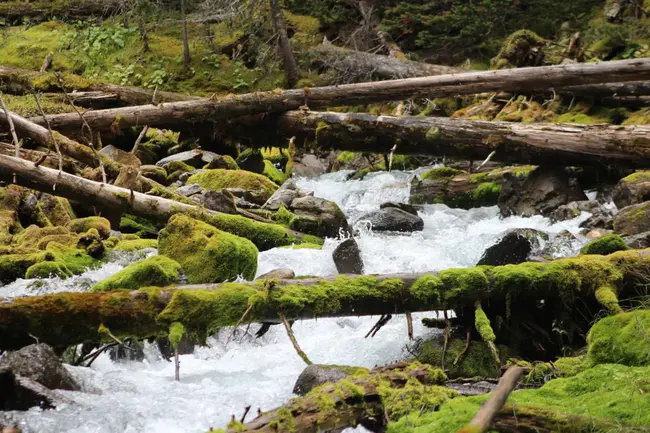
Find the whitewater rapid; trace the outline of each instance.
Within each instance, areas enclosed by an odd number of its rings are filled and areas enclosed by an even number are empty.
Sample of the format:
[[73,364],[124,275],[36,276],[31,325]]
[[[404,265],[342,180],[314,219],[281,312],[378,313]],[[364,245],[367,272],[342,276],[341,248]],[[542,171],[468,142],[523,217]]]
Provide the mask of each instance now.
[[[254,324],[246,335],[240,330],[227,346],[226,341],[232,330],[227,328],[208,340],[208,347],[197,348],[193,354],[181,356],[181,382],[174,382],[174,364],[161,359],[154,346],[146,344],[144,361],[111,361],[108,355],[101,355],[90,368],[67,367],[82,384],[85,392],[59,391],[72,402],[53,410],[44,411],[34,408],[26,412],[8,412],[9,416],[19,423],[24,432],[125,433],[160,431],[168,433],[196,433],[224,427],[234,414],[238,419],[249,404],[252,412],[275,408],[291,398],[294,382],[305,366],[293,349],[283,329],[275,325],[262,339],[251,338],[258,326]],[[585,213],[576,219],[555,224],[543,217],[499,219],[497,207],[473,209],[469,211],[450,209],[443,205],[429,205],[419,211],[424,223],[424,231],[410,234],[391,235],[374,233],[360,223],[357,237],[367,273],[420,272],[475,265],[484,250],[509,228],[525,227],[546,231],[552,237],[566,229],[578,237],[575,241],[555,254],[565,256],[576,254],[585,240],[579,233],[579,224],[590,215]],[[292,328],[303,349],[315,363],[344,364],[370,367],[405,358],[407,338],[406,321],[403,316],[396,316],[373,338],[363,338],[378,318],[371,317],[297,321]],[[337,203],[352,222],[387,201],[408,202],[411,172],[372,173],[363,180],[345,180],[347,172],[339,172],[312,179],[297,179],[298,186]],[[19,280],[0,288],[0,297],[29,296],[58,291],[84,291],[93,284],[117,272],[133,261],[156,253],[154,249],[132,255],[119,255],[100,268],[66,280]],[[293,269],[297,275],[327,276],[337,273],[331,254],[341,240],[327,239],[322,250],[279,248],[259,253],[258,275],[280,267]],[[433,332],[423,327],[419,319],[436,313],[414,314],[414,334],[421,337]]]

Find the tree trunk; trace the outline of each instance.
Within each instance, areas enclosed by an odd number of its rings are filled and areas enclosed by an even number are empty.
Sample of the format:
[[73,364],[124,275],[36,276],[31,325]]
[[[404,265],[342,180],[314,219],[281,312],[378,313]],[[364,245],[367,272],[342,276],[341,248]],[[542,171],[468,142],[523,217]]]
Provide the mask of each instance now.
[[297,136],[296,143],[314,142],[321,148],[364,152],[389,153],[396,143],[395,153],[468,159],[476,161],[483,160],[495,150],[492,161],[514,162],[523,164],[596,165],[616,163],[633,167],[650,167],[650,126],[626,126],[559,124],[533,124],[412,116],[405,117],[375,116],[363,113],[311,112],[292,111],[269,119],[261,125],[255,118],[250,122],[256,125],[256,129],[245,123],[237,128],[230,127],[229,134],[251,137],[251,142],[257,146],[276,145],[285,137]]
[[182,33],[184,52],[184,65],[185,73],[188,73],[190,71],[191,61],[187,29],[187,20],[185,4],[185,0],[180,0],[181,11],[182,29]]
[[[407,99],[417,97],[438,97],[498,91],[523,92],[528,93],[569,85],[578,80],[584,83],[594,83],[636,81],[650,78],[650,58],[609,62],[563,65],[465,73],[313,88],[265,92],[211,99],[203,99],[170,103],[159,106],[147,105],[86,112],[84,117],[94,131],[111,132],[111,127],[115,130],[146,124],[153,127],[169,127],[201,121],[214,120],[268,112],[282,112],[298,108],[306,103],[313,109],[326,106],[354,105]],[[48,116],[54,129],[78,131],[82,123],[75,113]],[[37,123],[42,123],[43,119],[33,119]]]
[[[544,359],[557,355],[566,343],[551,340],[558,319],[576,330],[572,343],[576,348],[585,343],[578,335],[584,335],[598,316],[603,314],[604,303],[610,313],[619,308],[617,295],[634,295],[633,288],[626,290],[624,282],[632,284],[646,271],[649,250],[604,256],[592,255],[539,263],[533,268],[529,264],[444,270],[436,273],[371,275],[342,275],[333,277],[179,286],[156,290],[148,289],[94,293],[63,293],[12,299],[0,303],[0,349],[14,349],[31,344],[36,337],[42,342],[59,347],[100,340],[97,328],[103,323],[115,336],[145,338],[167,332],[172,323],[179,322],[196,335],[204,335],[217,328],[236,325],[248,309],[245,321],[279,323],[281,313],[289,320],[349,316],[376,315],[454,309],[459,323],[474,325],[474,301],[481,300],[486,315],[494,320],[500,316],[504,326],[495,327],[496,344],[515,344],[523,358]],[[568,286],[564,269],[571,269],[573,286]],[[5,178],[21,166],[2,168]],[[545,301],[542,309],[538,302],[542,297]],[[69,186],[61,182],[61,188],[69,190]],[[79,195],[82,200],[91,196]]]
[[291,43],[288,36],[282,11],[278,4],[278,0],[270,0],[270,5],[272,18],[275,31],[278,37],[280,52],[282,57],[283,65],[285,72],[286,88],[293,88],[297,83],[300,78],[296,61],[292,51]]
[[390,79],[430,76],[465,72],[462,69],[446,66],[410,61],[396,57],[370,53],[338,47],[329,42],[325,42],[312,50],[319,56],[311,61],[316,65],[336,71],[343,81],[350,82],[363,80],[367,81],[373,78]]
[[195,206],[160,197],[154,196],[108,184],[104,184],[41,166],[36,168],[32,162],[4,155],[0,160],[0,179],[11,182],[12,173],[16,173],[19,185],[78,201],[97,205],[101,207],[165,221],[176,213],[184,213],[207,222],[222,230],[250,239],[261,251],[283,245],[301,242],[302,234],[275,224],[269,224],[251,220],[241,216],[224,214]]

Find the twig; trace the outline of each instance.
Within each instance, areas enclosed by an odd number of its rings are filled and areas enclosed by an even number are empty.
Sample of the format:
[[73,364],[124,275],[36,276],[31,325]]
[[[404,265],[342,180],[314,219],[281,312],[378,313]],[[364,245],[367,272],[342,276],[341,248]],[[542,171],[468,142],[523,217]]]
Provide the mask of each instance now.
[[388,314],[390,315],[381,315],[379,319],[365,336],[364,338],[373,337],[374,337],[379,330],[392,318],[392,315]]
[[466,344],[464,348],[461,353],[458,354],[453,363],[453,365],[457,365],[457,364],[467,352],[469,348],[471,340],[471,332],[467,330],[466,340]]
[[496,153],[496,150],[493,150],[488,156],[479,166],[475,171],[475,172],[479,172],[483,166],[489,162]]
[[152,95],[152,102],[151,100],[152,105],[156,106],[157,105],[156,101],[156,97],[158,90],[158,85],[156,85]]
[[137,150],[139,145],[148,131],[149,128],[148,125],[145,125],[142,130],[137,139],[131,152],[133,154],[135,154]]
[[240,419],[240,423],[242,423],[243,424],[247,415],[251,408],[251,405],[249,405],[245,407],[245,409],[244,413]]
[[[31,82],[29,82],[30,91],[33,95],[40,113],[44,120],[48,129],[51,141],[54,145],[55,150],[57,154],[59,174],[63,173],[63,158],[57,141],[56,140],[49,121],[42,107],[38,96]],[[56,187],[56,184],[53,185],[53,191]],[[37,167],[40,164],[36,164]]]
[[[2,92],[0,92],[0,103],[5,113],[10,129],[10,131],[15,148],[15,157],[20,159],[20,143],[16,134],[15,127],[11,116],[8,110],[2,97]],[[16,173],[13,173],[13,183],[16,184]]]
[[[92,151],[98,162],[98,166],[99,166],[102,177],[102,182],[107,184],[107,179],[106,174],[102,160],[96,149],[94,145],[94,137],[93,132],[90,126],[85,119],[82,114],[75,105],[72,99],[69,95],[65,87],[63,79],[60,73],[56,72],[55,74],[67,101],[78,115],[83,123],[82,130],[82,135],[85,127],[88,132],[89,138],[87,138],[87,144]],[[49,129],[49,123],[48,126]]]
[[397,144],[394,144],[392,148],[391,149],[388,160],[389,162],[388,166],[387,168],[389,173],[391,171],[392,167],[393,158],[395,150],[396,150]]
[[407,326],[407,332],[409,340],[413,340],[414,336],[413,335],[413,321],[412,316],[410,312],[406,312]]
[[450,335],[451,326],[446,309],[444,312],[445,325],[446,324],[443,335],[444,339],[443,348],[441,356],[441,367],[444,372],[444,370],[446,353]]
[[175,381],[180,381],[180,367],[179,352],[178,347],[174,347],[175,353],[174,353],[175,373]]
[[312,365],[312,363],[304,351],[300,347],[291,328],[291,326],[288,322],[285,315],[280,311],[279,316],[287,332],[289,338],[294,348],[298,354],[303,360],[307,365]]
[[490,427],[494,418],[505,403],[509,396],[516,386],[526,368],[514,366],[508,369],[499,381],[496,387],[488,399],[479,410],[467,426],[459,431],[460,432],[485,433]]
[[230,335],[227,339],[226,344],[227,345],[231,339],[232,338],[234,337],[236,330],[240,325],[251,310],[252,308],[252,304],[247,307],[247,308],[233,329],[232,333]]
[[86,366],[86,367],[90,367],[93,361],[94,362],[100,354],[108,349],[119,345],[119,343],[115,342],[113,342],[106,345],[105,345],[91,353],[87,355],[80,360],[78,361],[76,365],[80,365],[82,363],[88,361],[86,360],[90,360]]

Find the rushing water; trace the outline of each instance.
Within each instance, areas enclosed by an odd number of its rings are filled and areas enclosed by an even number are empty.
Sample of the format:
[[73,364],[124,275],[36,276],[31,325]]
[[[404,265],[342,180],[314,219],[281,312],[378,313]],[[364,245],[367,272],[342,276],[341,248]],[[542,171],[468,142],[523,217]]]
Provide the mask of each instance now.
[[[209,427],[224,427],[234,414],[238,419],[246,406],[253,405],[251,413],[276,407],[292,397],[293,384],[305,365],[293,349],[283,329],[275,325],[262,339],[251,338],[257,326],[252,326],[247,335],[242,328],[226,346],[231,329],[225,329],[209,340],[209,346],[196,349],[193,355],[181,355],[181,382],[174,382],[174,364],[163,360],[153,346],[146,345],[146,358],[143,362],[129,361],[112,361],[104,353],[90,368],[68,367],[84,388],[84,392],[58,391],[70,401],[55,410],[43,411],[34,408],[26,412],[13,412],[8,415],[20,424],[24,432],[129,433],[156,431],[192,433],[207,431]],[[578,233],[580,223],[590,215],[584,213],[580,218],[555,224],[542,217],[499,219],[497,207],[475,209],[468,211],[450,209],[442,205],[424,206],[420,214],[424,221],[424,231],[415,233],[395,235],[373,233],[360,221],[358,225],[358,240],[367,273],[417,272],[475,265],[484,250],[507,228],[524,227],[547,231],[552,238],[562,230],[569,230],[579,238],[556,255],[574,255],[585,240]],[[403,316],[396,316],[373,338],[363,338],[377,319],[372,317],[315,320],[296,322],[293,329],[303,349],[315,363],[333,363],[372,367],[406,357],[406,322]],[[359,220],[366,212],[378,209],[380,204],[387,201],[408,201],[411,172],[373,173],[361,181],[345,181],[345,173],[328,174],[313,180],[299,179],[299,186],[338,203],[352,222]],[[66,280],[19,280],[0,288],[0,297],[24,296],[60,291],[83,291],[96,282],[120,270],[130,262],[156,253],[151,250],[134,255],[120,255],[100,268]],[[258,275],[283,266],[293,269],[297,275],[323,276],[337,274],[331,255],[339,240],[328,239],[322,250],[279,248],[259,253]],[[422,327],[419,319],[428,314],[416,314],[414,322],[415,336],[424,336],[430,331]]]

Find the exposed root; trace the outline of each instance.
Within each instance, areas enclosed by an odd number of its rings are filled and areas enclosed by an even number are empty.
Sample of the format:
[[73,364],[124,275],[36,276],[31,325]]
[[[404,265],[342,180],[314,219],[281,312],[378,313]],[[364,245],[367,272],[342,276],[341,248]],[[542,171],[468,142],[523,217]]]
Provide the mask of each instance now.
[[467,352],[469,348],[471,340],[471,332],[467,330],[466,337],[466,344],[464,348],[458,355],[455,359],[453,363],[453,365],[457,365]]
[[238,327],[239,327],[245,318],[249,313],[254,305],[250,304],[243,314],[233,329],[231,334],[230,335],[227,339],[226,344],[227,345],[234,336]]
[[293,346],[297,353],[303,360],[307,365],[311,365],[312,363],[304,351],[300,347],[291,328],[291,326],[287,320],[285,315],[280,311],[279,316],[283,323],[287,332],[289,338]]

